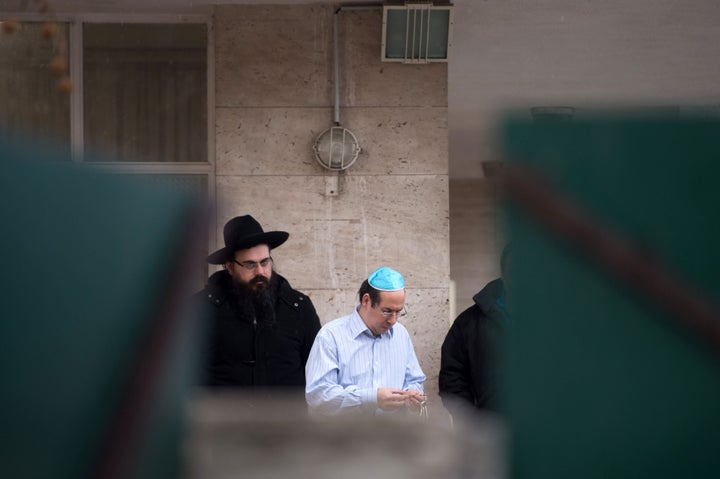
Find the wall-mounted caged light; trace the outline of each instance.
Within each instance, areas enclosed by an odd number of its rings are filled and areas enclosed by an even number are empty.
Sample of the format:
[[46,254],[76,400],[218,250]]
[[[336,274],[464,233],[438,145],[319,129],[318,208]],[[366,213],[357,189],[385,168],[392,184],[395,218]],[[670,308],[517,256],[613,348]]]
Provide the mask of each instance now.
[[381,56],[381,60],[389,62],[416,63],[447,62],[449,52],[452,42],[453,18],[453,4],[435,5],[430,2],[407,2],[403,5],[383,5],[383,26]]
[[322,166],[330,170],[339,171],[349,168],[357,159],[361,149],[355,136],[350,130],[340,126],[333,126],[319,135],[313,147],[315,157]]

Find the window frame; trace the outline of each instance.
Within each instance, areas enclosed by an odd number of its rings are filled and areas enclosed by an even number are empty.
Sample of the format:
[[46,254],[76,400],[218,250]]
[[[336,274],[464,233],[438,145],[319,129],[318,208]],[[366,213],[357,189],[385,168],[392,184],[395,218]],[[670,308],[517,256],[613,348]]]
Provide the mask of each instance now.
[[[70,137],[72,160],[98,169],[115,173],[132,174],[167,174],[204,175],[207,180],[207,192],[209,205],[215,204],[216,195],[215,148],[215,80],[214,31],[211,14],[181,14],[159,13],[155,14],[93,13],[54,13],[50,19],[47,15],[26,12],[11,15],[20,22],[37,22],[54,21],[68,24],[69,75],[73,85],[70,95]],[[83,57],[83,25],[87,23],[153,23],[181,24],[186,23],[205,24],[207,29],[207,69],[206,73],[207,143],[207,161],[203,162],[84,162]],[[208,251],[212,250],[216,242],[215,224],[210,224],[208,235]]]

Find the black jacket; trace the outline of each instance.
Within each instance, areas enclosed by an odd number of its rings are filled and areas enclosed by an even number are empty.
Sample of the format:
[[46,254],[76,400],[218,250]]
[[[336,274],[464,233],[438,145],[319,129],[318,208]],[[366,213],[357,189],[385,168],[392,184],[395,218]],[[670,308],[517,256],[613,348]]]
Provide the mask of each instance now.
[[283,387],[294,387],[303,388],[305,384],[304,368],[315,337],[320,327],[319,318],[309,297],[293,289],[285,278],[273,272],[279,281],[275,321],[271,323],[258,318],[242,316],[231,294],[232,279],[227,271],[218,271],[211,276],[205,289],[196,295],[202,306],[201,312],[207,322],[207,341],[204,360],[204,385],[266,388]]
[[496,279],[487,284],[482,290],[473,297],[474,304],[459,315],[448,332],[441,349],[441,367],[439,375],[439,392],[445,406],[453,415],[464,409],[472,410],[472,406],[478,409],[497,410],[496,395],[499,370],[498,357],[502,339],[501,335],[506,326],[508,319],[503,309],[497,302],[499,297],[504,297],[504,287],[501,279]]

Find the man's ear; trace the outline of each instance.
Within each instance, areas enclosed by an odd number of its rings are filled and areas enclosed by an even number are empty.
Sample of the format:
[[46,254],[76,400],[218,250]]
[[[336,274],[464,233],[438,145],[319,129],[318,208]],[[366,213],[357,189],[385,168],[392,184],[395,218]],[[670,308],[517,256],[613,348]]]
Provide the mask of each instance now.
[[368,305],[369,305],[370,301],[370,297],[369,293],[365,293],[362,297],[361,299],[361,303],[363,306]]

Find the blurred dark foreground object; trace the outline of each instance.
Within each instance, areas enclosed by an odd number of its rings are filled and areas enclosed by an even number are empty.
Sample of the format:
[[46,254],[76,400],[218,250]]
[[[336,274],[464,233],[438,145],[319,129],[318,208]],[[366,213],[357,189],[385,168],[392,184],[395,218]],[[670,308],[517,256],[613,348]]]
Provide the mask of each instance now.
[[717,213],[720,191],[715,182],[720,173],[720,123],[715,121],[626,118],[621,117],[556,122],[508,121],[502,133],[508,174],[504,182],[508,203],[510,238],[514,246],[513,278],[514,326],[509,344],[506,392],[512,478],[712,478],[720,471],[720,354],[718,305],[720,301],[720,217]]
[[182,423],[188,387],[195,380],[196,339],[193,315],[181,306],[189,291],[187,281],[199,252],[195,234],[202,226],[191,198],[164,190],[158,192],[127,177],[102,174],[62,161],[46,162],[54,156],[41,151],[0,146],[0,196],[2,287],[0,335],[0,423],[3,430],[0,451],[0,478],[101,478],[120,477],[163,478],[178,476]]

